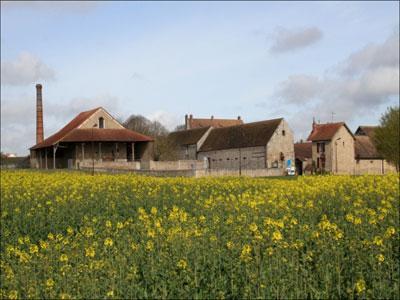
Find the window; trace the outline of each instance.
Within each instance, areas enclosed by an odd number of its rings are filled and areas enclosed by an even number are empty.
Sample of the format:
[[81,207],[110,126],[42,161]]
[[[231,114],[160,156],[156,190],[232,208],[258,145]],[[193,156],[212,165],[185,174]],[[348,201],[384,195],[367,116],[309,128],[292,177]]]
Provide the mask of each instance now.
[[325,143],[321,142],[323,143],[317,143],[317,153],[324,153],[325,151]]
[[285,130],[282,130],[282,136],[285,136]]
[[98,121],[99,121],[99,128],[104,128],[104,118],[102,117],[100,117]]

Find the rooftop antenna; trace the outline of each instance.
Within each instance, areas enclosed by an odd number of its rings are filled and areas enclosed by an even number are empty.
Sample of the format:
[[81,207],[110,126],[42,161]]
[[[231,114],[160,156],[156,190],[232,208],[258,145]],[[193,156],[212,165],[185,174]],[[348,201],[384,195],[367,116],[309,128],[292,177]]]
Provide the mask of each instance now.
[[333,111],[331,114],[332,122],[333,124],[334,119],[334,115],[336,115]]

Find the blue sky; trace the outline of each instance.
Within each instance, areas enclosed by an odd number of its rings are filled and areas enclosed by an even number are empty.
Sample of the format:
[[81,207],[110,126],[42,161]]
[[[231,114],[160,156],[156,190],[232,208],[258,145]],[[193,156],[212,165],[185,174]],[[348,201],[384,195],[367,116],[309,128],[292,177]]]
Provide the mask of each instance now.
[[286,118],[296,135],[296,140],[307,137],[313,116],[322,122],[332,121],[332,111],[335,121],[344,121],[354,130],[358,125],[376,124],[387,106],[398,104],[399,98],[399,2],[83,2],[16,2],[1,2],[1,151],[26,154],[35,141],[35,83],[43,83],[45,137],[55,132],[79,112],[102,105],[114,116],[125,119],[131,114],[140,114],[160,121],[170,129],[183,122],[186,112],[198,117],[236,118],[239,114],[247,122],[280,117]]

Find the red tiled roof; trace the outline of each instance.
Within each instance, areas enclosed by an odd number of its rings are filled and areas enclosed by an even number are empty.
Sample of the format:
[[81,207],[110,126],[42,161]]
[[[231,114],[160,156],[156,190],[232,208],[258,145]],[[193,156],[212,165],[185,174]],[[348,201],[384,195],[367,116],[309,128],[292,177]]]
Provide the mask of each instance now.
[[[30,148],[31,150],[35,149],[49,147],[63,140],[64,138],[75,130],[85,121],[98,110],[102,108],[100,107],[94,109],[80,113],[59,131],[47,138],[43,141]],[[85,134],[79,132],[75,132],[73,136],[80,137]],[[137,138],[142,139],[146,136],[144,136],[132,131],[131,132],[138,135]],[[118,133],[118,135],[123,136],[129,136],[125,133]],[[104,133],[103,136],[104,136],[110,133]],[[133,138],[132,135],[129,135],[131,139]],[[126,129],[118,129],[123,131]],[[151,138],[147,137],[146,138],[151,140]],[[106,130],[105,128],[100,130]],[[72,141],[71,139],[68,141]]]
[[310,134],[307,140],[310,141],[322,141],[331,140],[341,126],[345,126],[345,127],[352,136],[354,135],[352,133],[344,122],[339,122],[337,123],[316,124],[315,123],[313,129]]
[[64,137],[61,141],[64,142],[84,142],[89,141],[108,142],[133,142],[152,141],[153,139],[149,137],[133,131],[128,129],[119,129],[89,128],[83,129],[74,129]]
[[300,160],[304,161],[304,160],[312,157],[312,143],[310,142],[306,142],[308,143],[296,143],[294,144],[295,158]]
[[232,126],[243,124],[243,121],[238,119],[218,119],[212,118],[214,119],[209,119],[189,118],[188,121],[190,130],[191,129],[207,127],[211,127],[218,128]]
[[200,151],[210,151],[226,149],[240,148],[260,146],[266,145],[268,143],[276,129],[282,121],[283,118],[263,121],[227,127],[212,129],[210,133],[202,146],[201,145]]

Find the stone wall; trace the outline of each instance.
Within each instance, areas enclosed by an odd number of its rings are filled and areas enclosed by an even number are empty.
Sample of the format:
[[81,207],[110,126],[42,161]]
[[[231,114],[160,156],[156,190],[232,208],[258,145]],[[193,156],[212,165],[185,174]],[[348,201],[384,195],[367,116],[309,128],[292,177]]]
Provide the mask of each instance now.
[[372,174],[386,174],[396,172],[395,166],[388,164],[386,160],[376,159],[361,159],[359,160],[355,160],[355,175]]
[[96,112],[83,123],[79,128],[92,128],[96,124],[98,129],[99,127],[99,118],[102,117],[104,118],[104,128],[109,129],[120,129],[125,128],[117,122],[112,116],[107,113],[102,109],[101,109]]
[[[294,142],[293,133],[288,124],[284,119],[282,121],[276,130],[266,146],[266,167],[269,168],[275,167],[277,165],[280,170],[286,170],[289,160],[291,165],[291,166],[295,167]],[[281,152],[283,155],[283,160],[281,160]]]
[[[122,162],[114,161],[98,161],[94,160],[94,166],[95,170],[102,169],[111,169],[132,170],[139,170],[141,166],[140,162],[136,161],[129,161],[131,162],[126,161]],[[89,169],[93,168],[93,161],[89,159],[82,161],[79,162],[79,168],[82,169]]]
[[267,169],[263,168],[261,169],[244,169],[239,172],[239,170],[229,169],[216,169],[200,170],[196,170],[195,172],[195,176],[198,177],[202,177],[209,176],[213,177],[224,176],[239,176],[258,177],[281,176],[283,175],[280,169]]
[[203,161],[206,157],[209,162],[209,169],[228,169],[239,170],[239,168],[244,169],[260,169],[265,168],[265,146],[261,146],[257,147],[226,149],[214,151],[200,152],[198,154],[198,160]]
[[192,160],[179,160],[177,161],[149,161],[149,164],[142,164],[142,168],[140,169],[159,170],[186,170],[201,169],[205,169],[206,165],[204,161]]
[[[343,125],[335,134],[332,140],[331,154],[333,159],[332,160],[332,172],[336,174],[354,174],[355,162],[354,138]],[[340,140],[336,139],[340,138]]]

